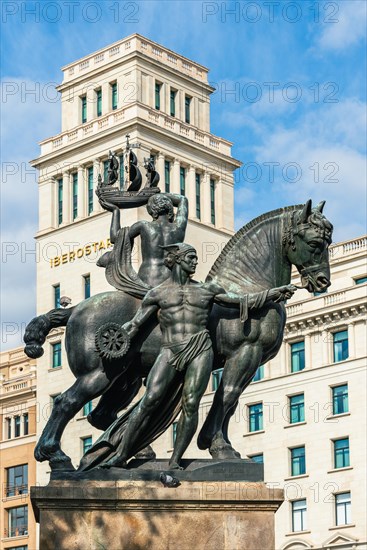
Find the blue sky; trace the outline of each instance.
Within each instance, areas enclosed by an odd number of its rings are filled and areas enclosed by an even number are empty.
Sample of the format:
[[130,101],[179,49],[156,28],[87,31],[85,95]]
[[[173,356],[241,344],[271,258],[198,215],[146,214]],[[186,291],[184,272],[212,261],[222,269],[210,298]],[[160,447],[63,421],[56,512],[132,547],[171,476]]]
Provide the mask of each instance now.
[[86,1],[2,1],[1,8],[2,33],[1,46],[2,85],[1,120],[2,147],[1,218],[3,244],[1,269],[2,349],[20,343],[19,329],[35,312],[35,274],[36,258],[33,237],[37,228],[37,192],[36,175],[26,163],[39,155],[38,141],[60,132],[60,103],[52,87],[62,79],[60,67],[135,32],[139,33],[210,68],[209,79],[217,91],[212,95],[211,132],[234,142],[233,154],[245,164],[235,177],[235,214],[237,227],[259,214],[277,207],[306,201],[327,199],[326,214],[335,226],[334,241],[340,241],[362,235],[365,231],[366,197],[365,139],[366,105],[365,73],[366,69],[366,1],[344,0],[335,2],[281,1],[230,2],[170,1]]

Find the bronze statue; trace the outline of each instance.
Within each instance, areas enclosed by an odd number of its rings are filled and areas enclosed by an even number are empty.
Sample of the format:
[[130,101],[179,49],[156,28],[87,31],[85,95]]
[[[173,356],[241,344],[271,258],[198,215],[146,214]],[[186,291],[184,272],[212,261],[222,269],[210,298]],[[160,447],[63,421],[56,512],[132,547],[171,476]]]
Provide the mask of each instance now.
[[[97,332],[101,337],[101,327],[114,323],[119,328],[133,319],[149,286],[131,272],[124,281],[123,290],[98,294],[71,308],[51,311],[32,320],[25,333],[26,353],[33,357],[42,355],[42,345],[48,333],[53,327],[66,326],[65,340],[70,367],[77,378],[75,384],[57,398],[49,420],[36,447],[35,454],[37,460],[49,460],[52,469],[68,469],[72,467],[69,457],[61,450],[60,441],[65,425],[91,399],[102,396],[94,412],[94,418],[102,428],[109,426],[116,420],[116,413],[130,404],[151,370],[162,348],[162,335],[155,316],[151,316],[140,329],[126,354],[121,357],[114,332],[105,334],[106,345],[111,351],[110,360],[101,356],[97,346],[93,346]],[[301,272],[302,286],[311,292],[324,290],[331,283],[328,259],[328,248],[331,242],[332,224],[322,215],[323,203],[313,208],[310,200],[304,205],[286,207],[262,215],[246,225],[231,238],[210,271],[205,284],[239,296],[263,293],[271,288],[286,286],[290,283],[292,264]],[[198,442],[200,449],[208,448],[214,458],[234,458],[239,456],[228,440],[228,423],[237,406],[239,397],[250,382],[259,365],[275,356],[281,345],[285,323],[285,306],[281,303],[266,300],[257,310],[249,308],[251,301],[244,299],[239,306],[228,307],[215,302],[210,313],[207,327],[211,337],[213,353],[213,369],[224,367],[222,381],[215,395],[211,409],[200,433]],[[138,452],[164,432],[181,410],[181,390],[176,387],[168,402],[164,402],[146,430],[135,443],[129,454]],[[138,402],[119,418],[121,425],[126,424],[139,406]],[[125,262],[129,243],[126,237],[121,262]],[[179,459],[180,452],[178,448],[174,461]]]
[[[210,312],[214,303],[233,308],[241,304],[244,298],[227,292],[213,281],[205,283],[197,283],[191,279],[196,269],[198,258],[195,249],[190,245],[183,243],[164,247],[168,254],[164,262],[171,271],[171,277],[157,287],[148,292],[134,318],[123,327],[131,339],[138,334],[139,330],[152,315],[159,313],[159,323],[162,334],[161,349],[147,379],[146,392],[126,424],[117,419],[108,432],[108,442],[105,434],[86,454],[79,469],[83,470],[97,465],[102,461],[104,466],[126,466],[128,460],[135,452],[136,446],[152,423],[153,417],[159,415],[159,410],[180,387],[182,413],[178,423],[176,439],[172,456],[169,463],[170,469],[178,469],[182,457],[197,429],[199,403],[208,383],[212,369],[213,355],[211,339],[207,326]],[[291,297],[296,289],[293,285],[289,285],[245,297],[250,310],[258,309],[271,300],[278,302]],[[106,441],[105,454],[102,454],[102,441]]]

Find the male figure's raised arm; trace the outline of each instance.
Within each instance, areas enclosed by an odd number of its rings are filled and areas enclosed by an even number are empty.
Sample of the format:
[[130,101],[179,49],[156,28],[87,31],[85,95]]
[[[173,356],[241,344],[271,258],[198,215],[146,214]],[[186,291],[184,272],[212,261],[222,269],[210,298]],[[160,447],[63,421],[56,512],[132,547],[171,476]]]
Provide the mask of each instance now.
[[185,233],[188,221],[188,212],[189,206],[187,197],[177,194],[170,194],[166,194],[172,201],[173,206],[177,207],[177,210],[175,220],[176,224],[179,229]]
[[120,211],[119,207],[113,204],[108,202],[101,196],[99,196],[99,201],[102,207],[106,210],[112,212],[112,216],[110,228],[110,240],[112,244],[115,244],[117,237],[118,232],[121,228],[120,221]]

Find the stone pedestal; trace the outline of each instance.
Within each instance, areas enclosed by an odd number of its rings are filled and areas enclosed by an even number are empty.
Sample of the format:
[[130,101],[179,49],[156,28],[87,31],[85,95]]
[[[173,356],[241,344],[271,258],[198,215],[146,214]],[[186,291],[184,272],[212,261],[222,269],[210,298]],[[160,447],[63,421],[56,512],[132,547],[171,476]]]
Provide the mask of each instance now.
[[165,487],[160,481],[154,480],[54,480],[46,487],[32,487],[31,496],[37,520],[40,524],[40,549],[45,550],[95,550],[99,549],[120,550],[274,550],[274,514],[283,501],[283,492],[278,489],[270,489],[262,482],[228,481],[184,481],[176,488]]

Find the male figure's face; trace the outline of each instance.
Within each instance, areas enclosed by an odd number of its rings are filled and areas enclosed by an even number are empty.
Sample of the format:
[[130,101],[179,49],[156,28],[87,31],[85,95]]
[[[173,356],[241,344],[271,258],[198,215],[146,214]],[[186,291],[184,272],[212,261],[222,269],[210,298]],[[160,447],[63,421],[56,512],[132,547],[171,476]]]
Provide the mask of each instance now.
[[198,264],[198,259],[197,255],[195,251],[189,251],[182,257],[180,263],[181,267],[184,271],[190,275],[192,275],[195,273],[197,264]]

